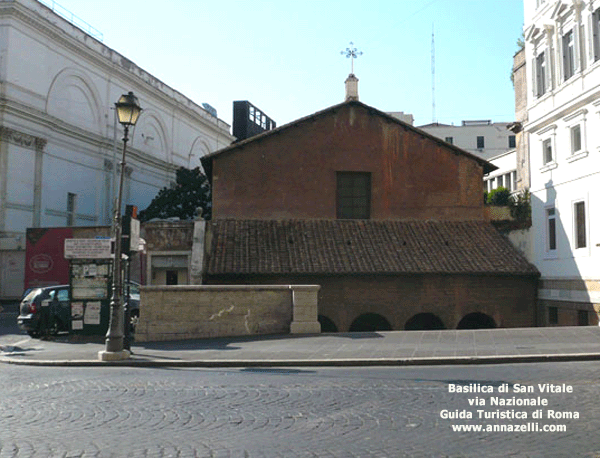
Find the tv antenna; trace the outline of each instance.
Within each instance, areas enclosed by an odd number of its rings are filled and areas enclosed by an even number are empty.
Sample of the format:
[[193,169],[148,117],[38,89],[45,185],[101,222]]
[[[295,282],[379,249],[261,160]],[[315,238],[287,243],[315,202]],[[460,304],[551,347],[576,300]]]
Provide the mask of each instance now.
[[431,53],[431,61],[432,95],[432,123],[437,122],[436,117],[435,91],[435,45],[434,30],[434,26],[432,23],[432,30]]

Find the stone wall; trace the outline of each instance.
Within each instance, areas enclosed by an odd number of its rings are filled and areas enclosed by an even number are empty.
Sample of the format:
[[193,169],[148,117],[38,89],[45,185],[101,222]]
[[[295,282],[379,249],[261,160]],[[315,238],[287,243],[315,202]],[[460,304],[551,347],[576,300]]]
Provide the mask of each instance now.
[[292,334],[320,333],[320,326],[317,320],[317,296],[320,286],[306,285],[264,285],[200,286],[180,285],[178,286],[149,286],[141,288],[140,320],[136,328],[135,341],[139,342],[272,334]]

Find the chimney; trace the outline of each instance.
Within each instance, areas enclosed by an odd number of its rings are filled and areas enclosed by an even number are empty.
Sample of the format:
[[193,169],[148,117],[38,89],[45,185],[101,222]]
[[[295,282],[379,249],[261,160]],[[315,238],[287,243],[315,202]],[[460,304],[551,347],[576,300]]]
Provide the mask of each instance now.
[[358,92],[358,78],[351,72],[348,77],[345,81],[345,85],[346,93],[345,101],[359,101]]

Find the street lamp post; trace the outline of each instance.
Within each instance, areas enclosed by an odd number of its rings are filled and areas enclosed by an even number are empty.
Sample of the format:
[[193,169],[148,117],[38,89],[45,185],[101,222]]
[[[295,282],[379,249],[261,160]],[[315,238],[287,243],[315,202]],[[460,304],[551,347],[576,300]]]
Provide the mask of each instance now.
[[121,209],[125,170],[126,148],[128,140],[129,127],[135,125],[141,111],[138,100],[132,92],[121,96],[115,104],[118,120],[124,127],[123,147],[120,180],[114,215],[114,236],[115,241],[112,283],[112,293],[110,305],[110,320],[109,327],[106,337],[106,344],[105,351],[99,352],[99,358],[104,361],[125,359],[129,357],[130,353],[124,349],[123,341],[124,333],[124,319],[122,295],[122,277],[121,270],[122,262],[121,258],[122,250],[121,244],[122,226]]

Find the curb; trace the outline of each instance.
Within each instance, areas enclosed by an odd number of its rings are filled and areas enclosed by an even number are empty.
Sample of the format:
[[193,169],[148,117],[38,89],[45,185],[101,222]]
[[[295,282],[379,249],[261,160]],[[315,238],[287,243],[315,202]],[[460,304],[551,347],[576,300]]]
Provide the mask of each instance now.
[[441,358],[432,357],[424,358],[380,358],[358,359],[290,360],[173,360],[167,361],[151,359],[142,359],[130,358],[125,360],[115,361],[85,360],[31,360],[15,359],[5,356],[0,356],[0,363],[19,365],[42,366],[87,367],[112,367],[116,366],[131,367],[188,367],[213,368],[268,367],[369,367],[414,366],[463,365],[508,364],[550,362],[587,361],[600,360],[600,353],[580,353],[576,354],[532,355],[476,356],[447,357]]

